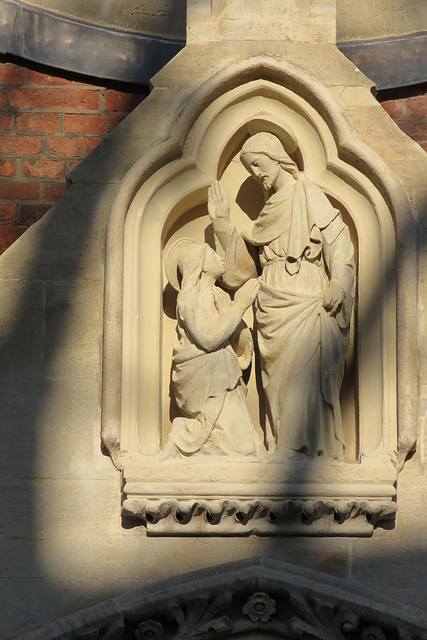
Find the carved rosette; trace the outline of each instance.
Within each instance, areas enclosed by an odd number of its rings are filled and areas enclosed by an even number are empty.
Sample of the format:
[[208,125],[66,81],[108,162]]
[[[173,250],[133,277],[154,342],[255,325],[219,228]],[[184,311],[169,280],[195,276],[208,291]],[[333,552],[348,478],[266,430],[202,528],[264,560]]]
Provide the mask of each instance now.
[[25,634],[16,640],[119,640],[209,640],[225,638],[241,638],[307,640],[427,640],[427,620],[419,609],[403,606],[368,587],[275,560],[256,558],[213,567],[152,584],[101,603]]
[[354,608],[339,605],[336,601],[306,593],[300,588],[253,593],[230,589],[222,590],[220,596],[216,593],[205,593],[186,599],[170,599],[154,618],[146,618],[143,611],[136,610],[119,615],[109,627],[101,626],[90,634],[72,636],[77,639],[106,640],[175,640],[235,638],[245,638],[255,632],[257,638],[267,638],[271,640],[285,638],[298,640],[305,637],[326,640],[425,640],[425,634],[417,628],[411,629],[406,625],[376,623]]

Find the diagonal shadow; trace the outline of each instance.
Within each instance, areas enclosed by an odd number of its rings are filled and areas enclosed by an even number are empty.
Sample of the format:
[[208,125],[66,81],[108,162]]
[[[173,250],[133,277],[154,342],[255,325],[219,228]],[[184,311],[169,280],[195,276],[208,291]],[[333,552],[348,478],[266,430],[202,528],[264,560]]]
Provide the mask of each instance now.
[[[5,572],[3,599],[5,613],[0,636],[6,639],[11,633],[34,627],[42,621],[80,607],[102,599],[103,587],[88,594],[77,585],[67,593],[59,589],[54,579],[47,577],[40,562],[39,549],[40,537],[50,544],[49,523],[52,510],[58,510],[61,496],[49,494],[48,484],[66,459],[54,460],[64,443],[55,441],[61,423],[66,420],[76,431],[69,434],[65,444],[67,465],[60,479],[66,482],[80,473],[84,477],[86,471],[73,463],[73,456],[84,457],[84,446],[91,446],[83,431],[99,431],[99,412],[86,419],[77,411],[93,400],[99,389],[101,357],[99,345],[92,351],[94,339],[93,325],[102,301],[103,273],[102,261],[106,216],[117,185],[109,183],[76,185],[42,220],[11,247],[0,260],[0,285],[4,299],[12,302],[0,310],[1,328],[0,350],[2,367],[0,381],[3,400],[1,407],[1,483],[3,503],[2,529],[6,540],[5,550],[13,555]],[[420,538],[416,552],[406,549],[399,559],[382,550],[384,535],[370,542],[370,550],[363,552],[368,541],[348,540],[332,545],[329,539],[317,540],[302,537],[298,540],[274,539],[263,543],[262,553],[272,558],[281,558],[330,573],[348,575],[351,580],[368,580],[379,588],[391,590],[405,601],[412,599],[421,607],[423,594],[419,588],[425,562],[425,542]],[[258,555],[260,546],[256,540],[246,544],[227,539],[227,553],[237,557]],[[52,411],[52,398],[58,398],[60,393],[71,400],[67,411],[59,415]],[[373,300],[366,315],[360,320],[361,331],[368,331],[379,308]],[[199,555],[207,564],[220,562],[219,556],[206,553],[217,544],[215,540]],[[110,148],[113,154],[126,154],[126,142],[117,137]],[[105,592],[120,590],[119,569]],[[427,200],[422,211],[423,236],[420,246],[423,250],[427,215]],[[23,605],[15,602],[18,589],[28,613],[17,622]],[[77,290],[82,279],[86,285],[86,295],[77,299]],[[180,551],[184,548],[181,541],[173,540],[169,551]],[[77,511],[71,517],[79,524],[87,514]],[[40,487],[44,487],[47,498],[40,511]],[[69,330],[73,317],[78,319],[76,331]],[[388,264],[391,283],[394,275],[394,264]],[[295,471],[290,467],[284,473],[283,481]],[[413,586],[411,593],[404,585],[412,581]],[[414,245],[407,245],[406,251],[415,251]],[[91,395],[83,395],[89,386]],[[83,420],[83,430],[77,426]],[[408,485],[406,495],[412,490]]]

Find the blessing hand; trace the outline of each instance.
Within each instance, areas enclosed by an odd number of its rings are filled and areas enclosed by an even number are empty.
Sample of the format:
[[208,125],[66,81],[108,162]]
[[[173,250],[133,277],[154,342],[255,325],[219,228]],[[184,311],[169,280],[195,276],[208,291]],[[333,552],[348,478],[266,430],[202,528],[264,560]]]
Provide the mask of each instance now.
[[230,218],[230,206],[227,195],[223,187],[219,181],[214,181],[208,189],[208,212],[213,224],[217,221],[229,222]]
[[331,316],[335,316],[340,305],[342,303],[344,292],[340,285],[332,281],[328,286],[323,292],[323,307],[328,311]]

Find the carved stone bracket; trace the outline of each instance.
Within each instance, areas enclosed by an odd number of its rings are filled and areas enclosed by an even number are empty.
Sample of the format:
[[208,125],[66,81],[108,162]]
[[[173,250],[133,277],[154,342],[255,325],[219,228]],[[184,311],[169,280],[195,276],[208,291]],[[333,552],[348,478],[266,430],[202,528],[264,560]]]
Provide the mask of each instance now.
[[173,578],[105,602],[21,636],[18,640],[59,640],[67,637],[77,640],[189,640],[194,637],[203,640],[226,638],[287,639],[312,638],[320,640],[426,640],[427,621],[421,612],[386,598],[377,592],[371,593],[366,587],[276,561],[261,559],[252,559],[215,567]]
[[287,535],[370,536],[376,523],[395,518],[396,503],[389,501],[325,500],[303,500],[293,499],[277,500],[265,499],[182,500],[173,498],[153,500],[129,498],[123,502],[123,514],[140,518],[147,530],[147,534],[152,536],[173,535],[207,535],[211,536],[232,535]]

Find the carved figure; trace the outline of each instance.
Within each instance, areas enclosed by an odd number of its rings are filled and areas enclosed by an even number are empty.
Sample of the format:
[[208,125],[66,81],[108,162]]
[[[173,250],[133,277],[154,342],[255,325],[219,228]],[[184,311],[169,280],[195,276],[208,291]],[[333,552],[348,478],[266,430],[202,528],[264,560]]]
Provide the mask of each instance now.
[[[196,453],[215,455],[231,454],[256,455],[265,452],[261,439],[254,429],[246,404],[246,387],[241,379],[242,368],[248,367],[254,350],[250,331],[242,321],[242,315],[253,302],[259,287],[258,281],[252,278],[237,292],[233,303],[228,294],[214,284],[224,274],[224,264],[219,255],[205,243],[199,243],[183,238],[173,245],[167,256],[166,270],[170,283],[179,291],[177,299],[177,331],[174,345],[172,369],[172,387],[176,402],[183,416],[174,419],[168,441],[161,458],[190,456]],[[178,276],[179,272],[183,277],[180,285]]]
[[249,138],[242,147],[240,158],[249,173],[261,184],[267,199],[250,233],[239,234],[230,222],[230,207],[225,191],[218,181],[209,188],[208,209],[213,224],[218,251],[225,261],[223,280],[228,287],[236,289],[261,271],[260,284],[255,310],[261,374],[265,404],[267,445],[270,449],[276,447],[286,455],[305,454],[311,458],[320,457],[343,460],[344,442],[339,396],[349,338],[349,327],[353,301],[354,271],[354,253],[349,231],[338,210],[332,206],[320,188],[314,183],[303,179],[296,164],[286,153],[280,140],[271,133],[261,132]]

